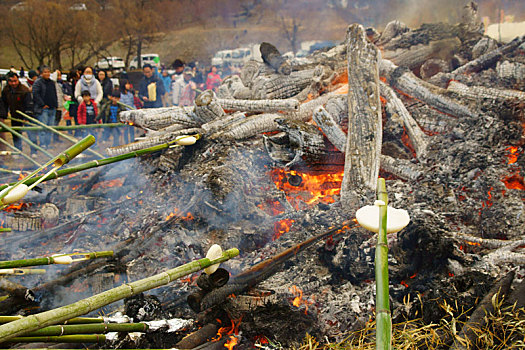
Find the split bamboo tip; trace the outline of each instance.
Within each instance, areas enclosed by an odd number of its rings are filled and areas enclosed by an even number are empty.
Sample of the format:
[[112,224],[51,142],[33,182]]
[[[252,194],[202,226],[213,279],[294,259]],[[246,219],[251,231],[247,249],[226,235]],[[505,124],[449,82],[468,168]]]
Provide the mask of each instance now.
[[60,155],[58,157],[55,162],[55,166],[61,166],[67,163],[95,143],[95,137],[92,135],[88,135],[83,139],[66,150]]

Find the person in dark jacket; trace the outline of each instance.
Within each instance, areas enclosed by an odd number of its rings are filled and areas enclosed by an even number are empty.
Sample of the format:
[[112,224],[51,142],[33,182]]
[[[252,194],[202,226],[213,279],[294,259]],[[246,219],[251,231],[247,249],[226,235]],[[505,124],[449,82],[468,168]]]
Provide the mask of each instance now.
[[[20,119],[26,119],[21,115],[16,112],[20,111],[26,114],[32,114],[31,107],[32,107],[31,100],[31,93],[28,87],[20,83],[19,77],[16,73],[10,72],[6,75],[8,83],[2,91],[1,96],[2,102],[13,118]],[[20,150],[22,150],[22,140],[17,136],[12,134],[14,146]],[[19,121],[11,120],[11,126],[23,126],[24,123]],[[28,133],[34,143],[36,140],[36,134],[29,132]],[[36,153],[36,150],[32,149],[31,153]]]
[[[33,105],[34,113],[37,119],[46,125],[53,126],[55,122],[55,116],[58,105],[56,82],[50,79],[51,71],[48,66],[41,66],[41,77],[37,79],[33,85]],[[39,134],[40,146],[46,148],[49,146],[51,139],[51,133],[46,130],[42,130]]]
[[143,68],[144,77],[139,84],[139,97],[144,103],[144,108],[157,108],[162,107],[162,97],[165,93],[165,89],[162,81],[157,74],[154,74],[154,70],[150,64],[145,64]]
[[102,87],[103,93],[103,101],[100,102],[100,106],[109,100],[109,96],[112,94],[113,90],[113,84],[111,80],[107,75],[107,71],[101,70],[97,73],[97,77]]
[[[109,101],[103,105],[96,121],[100,120],[104,123],[118,123],[119,121],[118,114],[123,111],[127,109],[123,107],[118,103],[120,99],[120,91],[116,88],[109,97]],[[113,147],[117,146],[119,145],[120,131],[118,127],[114,127],[112,128],[104,128],[103,140],[108,140],[111,135],[113,136]]]

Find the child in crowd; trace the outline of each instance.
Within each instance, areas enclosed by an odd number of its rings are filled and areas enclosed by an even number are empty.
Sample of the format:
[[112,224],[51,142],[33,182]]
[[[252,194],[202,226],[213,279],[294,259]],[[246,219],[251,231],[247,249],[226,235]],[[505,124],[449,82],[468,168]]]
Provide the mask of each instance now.
[[[77,116],[78,124],[83,125],[94,124],[96,116],[98,115],[98,111],[96,102],[92,99],[89,91],[86,90],[81,92],[82,102],[78,107]],[[84,137],[88,135],[88,133],[85,129],[81,136]]]
[[[121,88],[120,99],[122,103],[130,107],[128,110],[134,108],[138,108],[135,106],[133,86],[128,80],[123,80],[121,83]],[[124,131],[124,143],[126,144],[134,141],[134,126],[127,126],[123,127]],[[137,100],[140,102],[140,99]]]
[[[118,116],[120,112],[126,110],[118,103],[120,100],[120,92],[117,88],[108,96],[109,100],[106,104],[103,105],[100,113],[97,118],[97,122],[101,120],[104,123],[117,123],[119,120]],[[113,136],[113,147],[118,146],[119,144],[120,130],[116,127],[110,128],[104,128],[103,140],[108,140],[111,135]]]

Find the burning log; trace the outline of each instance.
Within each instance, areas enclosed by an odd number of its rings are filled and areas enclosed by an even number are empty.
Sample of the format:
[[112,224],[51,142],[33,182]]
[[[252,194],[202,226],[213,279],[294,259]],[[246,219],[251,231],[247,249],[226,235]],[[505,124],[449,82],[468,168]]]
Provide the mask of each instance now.
[[352,191],[361,192],[364,188],[375,189],[378,177],[382,138],[382,122],[379,85],[379,63],[381,55],[377,47],[369,42],[366,37],[364,28],[358,24],[352,24],[347,31],[348,85],[349,122],[347,142],[346,146],[344,175],[341,187],[341,201],[347,204],[352,201]]
[[217,102],[226,110],[238,111],[247,112],[263,112],[267,113],[271,112],[288,111],[299,111],[299,101],[296,99],[285,99],[281,100],[277,99],[263,100],[249,100],[227,99],[218,99]]
[[331,92],[322,95],[312,100],[305,103],[301,104],[297,113],[290,114],[290,118],[307,122],[312,119],[312,116],[315,109],[326,104],[332,97],[337,96],[337,92]]
[[486,321],[486,315],[494,311],[494,298],[497,293],[500,298],[505,295],[508,295],[514,276],[514,271],[510,271],[507,275],[496,282],[496,283],[478,305],[470,317],[468,322],[465,323],[460,332],[455,338],[454,343],[450,349],[455,350],[465,350],[470,348],[470,344],[474,344],[478,337],[476,330],[482,329],[482,328]]
[[310,238],[292,247],[285,250],[271,258],[257,264],[239,274],[232,277],[228,283],[222,287],[215,289],[210,292],[203,297],[199,308],[195,309],[202,311],[206,310],[222,303],[232,294],[237,295],[243,293],[276,273],[284,262],[323,239],[344,232],[353,221],[345,221],[340,225],[316,236]]
[[197,96],[195,100],[195,106],[194,111],[199,120],[203,124],[223,117],[225,113],[219,101],[218,101],[214,92],[210,90],[207,90]]
[[497,88],[493,88],[481,86],[468,86],[459,82],[455,81],[451,81],[447,89],[448,90],[455,93],[464,98],[476,101],[483,100],[501,100],[505,101],[512,100],[525,100],[525,92],[517,90],[503,89]]
[[54,255],[46,257],[40,258],[27,259],[8,261],[0,261],[0,268],[12,268],[32,266],[46,265],[55,264],[70,264],[74,262],[89,260],[104,257],[108,257],[113,256],[113,251],[99,251],[101,252],[81,253],[77,253]]
[[241,121],[246,119],[246,114],[239,112],[233,114],[227,115],[224,117],[202,125],[201,128],[204,132],[205,135],[211,135],[234,124],[240,123]]
[[214,323],[209,323],[198,330],[190,334],[177,343],[175,346],[178,349],[193,349],[210,340],[217,334],[218,328]]
[[313,115],[313,119],[315,122],[321,129],[330,142],[340,151],[344,153],[346,144],[346,135],[340,127],[336,120],[334,118],[323,106],[317,108]]
[[29,316],[6,324],[0,325],[0,342],[4,342],[17,336],[55,324],[59,323],[71,318],[87,313],[114,302],[169,283],[173,280],[201,270],[212,265],[226,261],[240,254],[238,250],[234,248],[224,251],[222,257],[217,259],[211,260],[207,258],[200,259],[144,279],[129,283],[124,284],[118,287],[68,305],[52,310]]
[[260,76],[253,82],[252,93],[252,98],[257,100],[264,99],[285,99],[293,97],[299,93],[311,83],[314,76],[320,72],[313,69],[309,70],[305,70],[293,72],[289,75],[282,75],[276,74],[268,76]]
[[232,124],[228,127],[215,133],[210,135],[210,139],[220,139],[225,138],[237,140],[240,140],[249,138],[264,132],[278,131],[278,124],[276,123],[276,119],[281,118],[283,115],[266,113],[264,114],[260,114],[244,118],[237,122]]
[[386,109],[392,115],[396,115],[400,117],[403,123],[405,129],[412,143],[418,159],[421,160],[425,157],[428,144],[427,138],[420,128],[417,123],[412,117],[402,102],[391,88],[382,82],[381,81],[380,86],[381,95],[387,100]]
[[240,75],[240,80],[245,87],[251,89],[254,81],[259,75],[269,75],[275,72],[271,67],[266,64],[260,63],[251,59],[250,61],[246,62],[242,68]]
[[190,115],[193,109],[192,107],[177,107],[133,110],[120,112],[119,116],[120,120],[124,123],[130,123],[138,127],[157,130],[167,127],[173,124],[177,123],[189,126],[194,126],[198,124]]
[[406,68],[399,67],[387,60],[382,60],[380,66],[380,74],[385,77],[389,85],[424,102],[440,111],[454,116],[463,117],[475,117],[475,114],[466,107],[457,103],[442,95],[444,91],[438,87],[428,83],[418,78]]

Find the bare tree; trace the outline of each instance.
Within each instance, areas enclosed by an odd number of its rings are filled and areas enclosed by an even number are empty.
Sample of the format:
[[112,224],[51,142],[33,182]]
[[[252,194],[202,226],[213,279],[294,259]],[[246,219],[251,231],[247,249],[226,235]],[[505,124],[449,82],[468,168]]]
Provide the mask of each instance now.
[[286,17],[281,13],[280,18],[281,32],[290,45],[291,49],[294,54],[298,51],[298,33],[302,27],[301,20],[295,16]]

